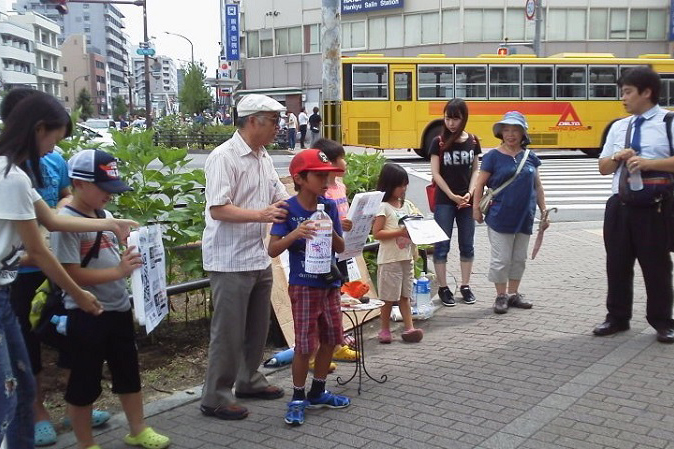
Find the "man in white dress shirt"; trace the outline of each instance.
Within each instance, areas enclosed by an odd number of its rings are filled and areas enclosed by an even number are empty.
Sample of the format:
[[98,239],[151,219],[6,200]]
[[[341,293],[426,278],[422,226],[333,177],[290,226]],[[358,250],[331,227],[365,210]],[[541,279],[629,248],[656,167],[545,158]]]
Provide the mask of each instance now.
[[[617,121],[611,126],[599,160],[599,172],[604,175],[613,174],[612,194],[606,206],[603,233],[607,259],[608,290],[606,303],[608,312],[605,321],[593,329],[596,336],[605,336],[628,330],[632,316],[634,271],[635,259],[641,264],[646,290],[646,320],[656,330],[658,342],[674,344],[674,322],[672,318],[672,262],[668,245],[671,231],[672,173],[674,169],[674,158],[671,154],[667,125],[672,126],[664,120],[668,111],[658,106],[661,83],[659,75],[648,67],[638,67],[626,71],[618,82],[623,104],[631,116]],[[630,178],[638,174],[644,186],[630,188],[626,181],[621,183],[621,173],[629,170]],[[642,201],[630,200],[628,189],[641,193]]]
[[203,236],[203,267],[209,273],[214,309],[211,326],[208,364],[201,403],[201,412],[205,415],[227,420],[242,419],[248,415],[248,409],[237,404],[236,398],[276,399],[283,396],[283,389],[270,385],[258,369],[261,363],[269,326],[272,279],[271,262],[264,243],[269,223],[283,222],[287,213],[285,200],[288,195],[275,170],[271,159],[264,146],[274,141],[279,128],[280,113],[285,110],[284,106],[266,95],[251,94],[242,98],[237,105],[237,130],[232,138],[213,150],[205,163],[206,181],[206,225]]

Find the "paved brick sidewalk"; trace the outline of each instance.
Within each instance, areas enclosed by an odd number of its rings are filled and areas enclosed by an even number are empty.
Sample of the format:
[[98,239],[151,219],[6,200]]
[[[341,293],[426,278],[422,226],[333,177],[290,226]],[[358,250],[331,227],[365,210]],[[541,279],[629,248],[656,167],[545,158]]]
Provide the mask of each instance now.
[[[491,308],[495,292],[486,279],[489,249],[484,225],[477,228],[473,285],[478,303],[441,309],[430,321],[419,324],[426,332],[421,344],[404,344],[398,339],[386,347],[369,338],[366,344],[367,362],[372,374],[387,373],[389,380],[383,386],[366,379],[359,397],[354,384],[337,387],[333,375],[329,379],[330,390],[352,396],[352,405],[349,409],[309,411],[305,425],[291,429],[283,423],[286,401],[245,401],[252,414],[244,421],[226,422],[200,416],[197,395],[179,394],[172,398],[148,405],[149,424],[173,437],[173,448],[388,448],[640,448],[674,448],[674,347],[659,344],[645,321],[644,287],[639,269],[637,276],[632,331],[603,339],[591,336],[592,327],[603,320],[606,287],[601,223],[554,223],[546,234],[546,241],[536,261],[529,261],[521,291],[536,302],[532,310],[511,310],[505,315],[493,315]],[[125,448],[121,440],[125,432],[122,417],[117,416],[97,439],[105,449]],[[290,391],[290,372],[286,369],[273,373],[272,380]],[[74,448],[72,435],[63,435],[57,448]],[[457,249],[452,247],[450,268],[458,274]],[[353,365],[341,363],[336,374],[349,376]]]

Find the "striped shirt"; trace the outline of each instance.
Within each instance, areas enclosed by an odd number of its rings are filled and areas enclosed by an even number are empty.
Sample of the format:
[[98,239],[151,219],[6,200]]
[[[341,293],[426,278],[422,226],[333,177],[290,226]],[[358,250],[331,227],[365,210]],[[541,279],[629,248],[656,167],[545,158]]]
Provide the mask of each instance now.
[[280,200],[287,199],[289,195],[281,182],[274,168],[271,158],[262,146],[257,152],[252,151],[237,130],[230,140],[225,142],[211,152],[205,163],[206,185],[206,225],[203,235],[202,246],[204,270],[220,272],[239,272],[266,269],[270,263],[265,242],[268,227],[268,223],[251,222],[247,223],[237,223],[214,220],[210,213],[211,207],[232,204],[240,208],[250,210],[261,210]]

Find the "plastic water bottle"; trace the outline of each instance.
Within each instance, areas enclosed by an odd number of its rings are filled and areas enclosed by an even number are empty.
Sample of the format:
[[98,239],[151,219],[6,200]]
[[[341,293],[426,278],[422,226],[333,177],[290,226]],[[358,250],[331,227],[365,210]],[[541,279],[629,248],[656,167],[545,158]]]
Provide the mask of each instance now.
[[420,314],[425,314],[429,312],[431,308],[432,304],[431,294],[430,281],[426,276],[426,272],[421,272],[419,279],[417,279],[416,288],[416,306]]
[[633,171],[635,172],[630,173],[629,178],[630,189],[633,191],[639,191],[643,189],[643,183],[641,174],[640,170]]
[[332,240],[333,226],[332,221],[329,216],[324,210],[324,204],[317,204],[317,210],[308,218],[313,222],[316,235],[311,239],[307,239],[305,253],[305,272],[315,274],[322,274],[330,272],[332,259]]
[[292,347],[290,348],[279,352],[274,355],[262,364],[266,367],[280,367],[292,363],[294,356],[294,348]]
[[53,315],[50,320],[50,322],[56,326],[56,329],[59,334],[66,335],[66,330],[67,318],[69,317],[62,315]]

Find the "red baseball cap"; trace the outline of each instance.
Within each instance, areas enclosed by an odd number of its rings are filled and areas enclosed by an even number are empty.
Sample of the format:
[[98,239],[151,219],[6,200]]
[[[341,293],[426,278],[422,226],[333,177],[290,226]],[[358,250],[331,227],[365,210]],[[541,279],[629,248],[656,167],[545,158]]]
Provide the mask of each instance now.
[[342,172],[342,170],[338,167],[333,166],[326,155],[321,150],[315,149],[307,149],[294,156],[290,164],[289,169],[290,175],[293,176],[302,172],[311,171]]

